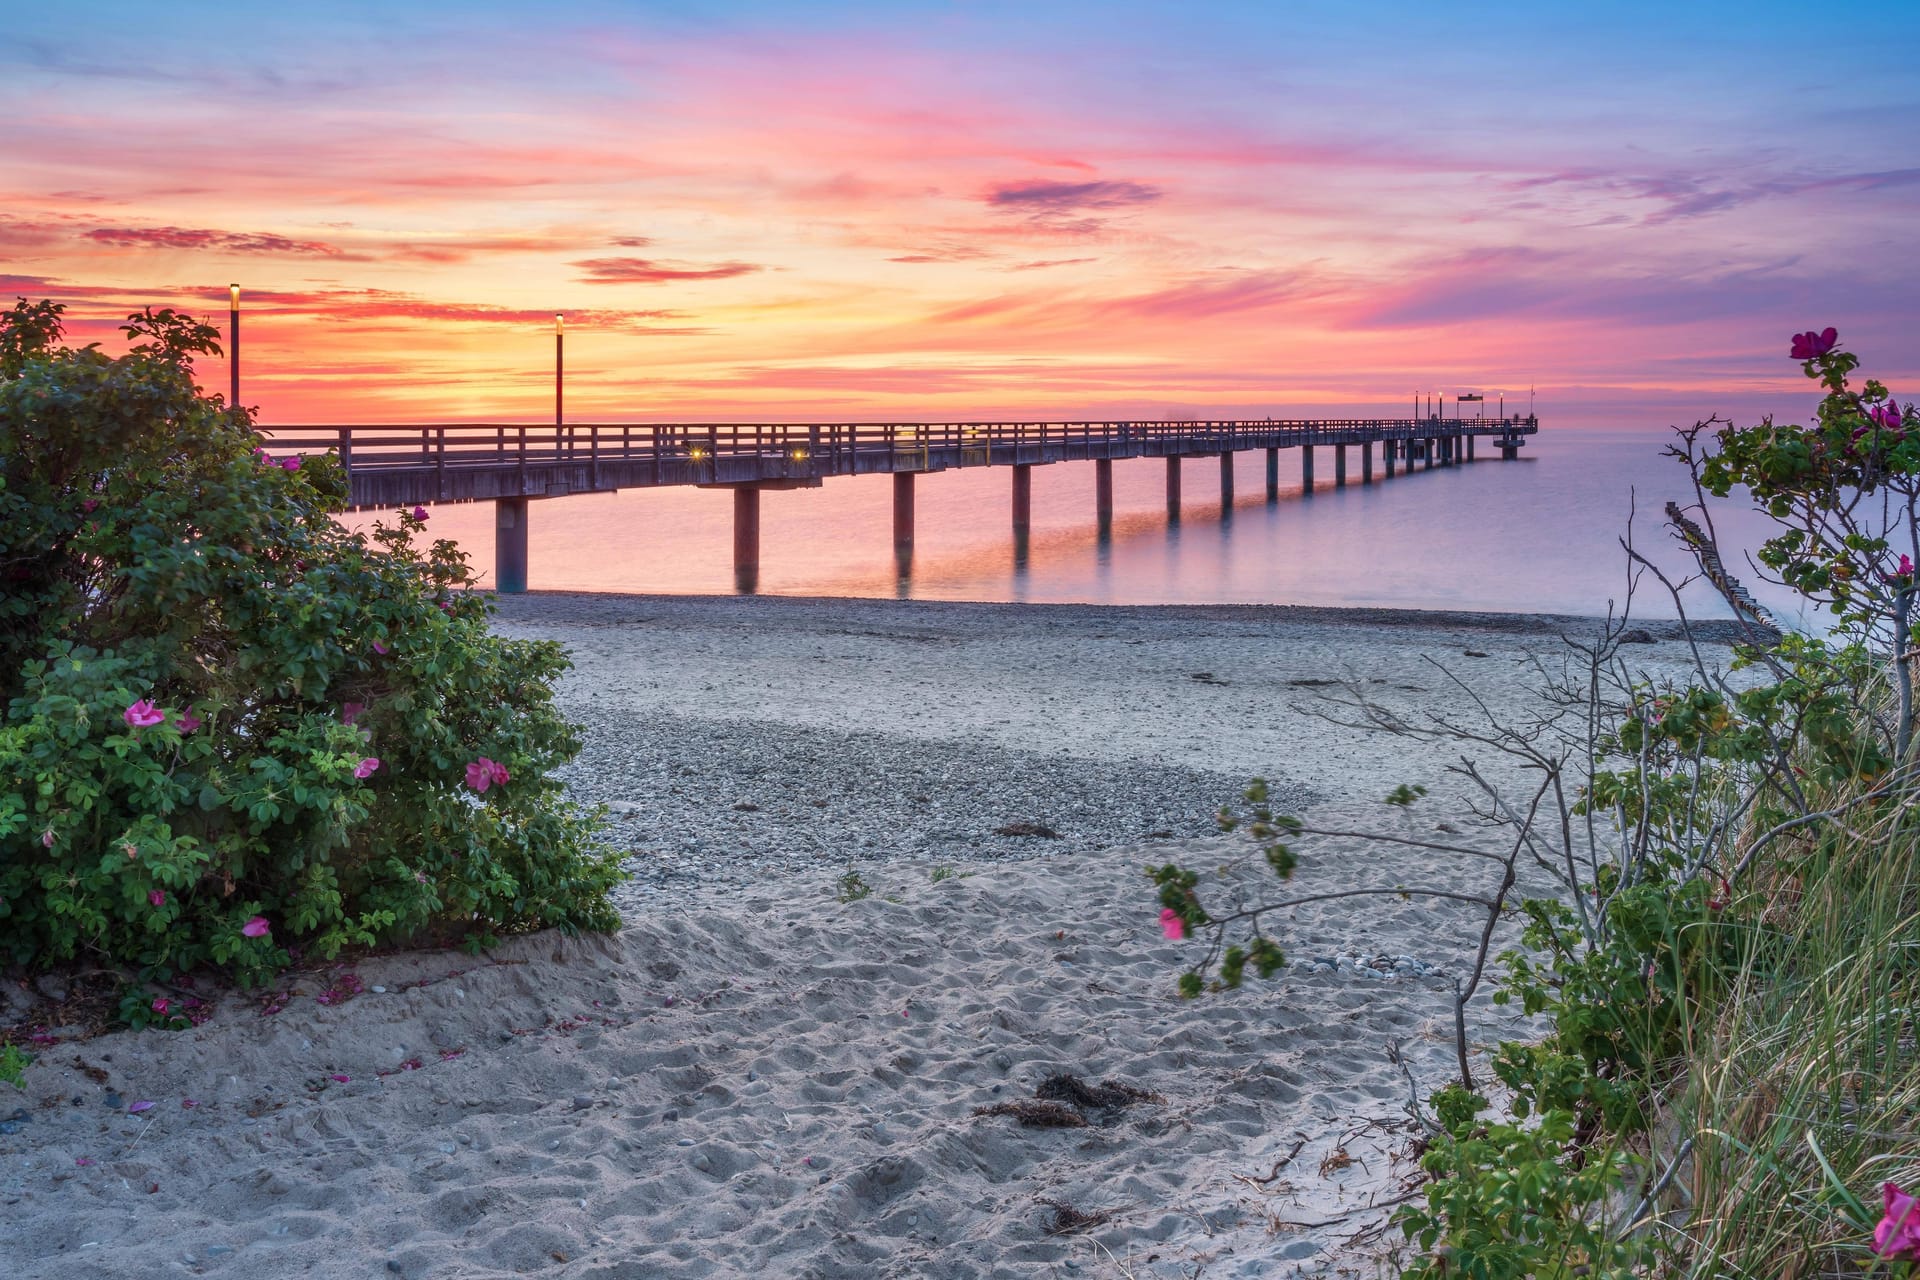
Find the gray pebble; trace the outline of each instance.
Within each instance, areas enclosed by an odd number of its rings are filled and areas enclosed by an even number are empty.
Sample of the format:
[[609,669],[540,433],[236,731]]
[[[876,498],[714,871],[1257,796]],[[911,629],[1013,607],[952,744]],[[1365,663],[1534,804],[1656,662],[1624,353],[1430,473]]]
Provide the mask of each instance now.
[[695,1141],[690,1138],[680,1138],[677,1144],[682,1147],[691,1147],[695,1145]]
[[575,1111],[584,1111],[592,1108],[595,1102],[589,1095],[576,1095],[571,1102],[571,1109]]

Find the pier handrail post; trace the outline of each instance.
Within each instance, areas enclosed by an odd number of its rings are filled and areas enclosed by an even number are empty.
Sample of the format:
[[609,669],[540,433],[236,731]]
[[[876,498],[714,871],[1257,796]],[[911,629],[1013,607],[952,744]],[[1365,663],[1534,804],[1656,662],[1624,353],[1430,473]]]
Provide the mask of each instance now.
[[338,441],[338,450],[342,467],[350,479],[353,465],[352,460],[351,432],[349,428],[342,427],[337,429]]
[[445,501],[448,497],[445,474],[446,458],[446,428],[436,428],[435,453],[436,489],[439,501]]

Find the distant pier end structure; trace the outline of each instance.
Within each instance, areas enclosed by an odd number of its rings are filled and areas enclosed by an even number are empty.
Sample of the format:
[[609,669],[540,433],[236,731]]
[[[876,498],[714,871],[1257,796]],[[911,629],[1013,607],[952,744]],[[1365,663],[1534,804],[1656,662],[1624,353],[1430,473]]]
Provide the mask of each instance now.
[[1231,509],[1234,454],[1264,448],[1267,500],[1278,501],[1280,450],[1302,449],[1302,477],[1308,494],[1315,489],[1315,449],[1332,448],[1334,487],[1349,483],[1348,451],[1358,450],[1360,484],[1374,483],[1374,449],[1379,447],[1385,476],[1473,462],[1481,438],[1509,461],[1538,429],[1537,417],[1332,420],[1112,421],[783,424],[485,424],[261,427],[270,448],[289,453],[337,452],[350,480],[350,508],[362,510],[487,500],[496,504],[496,589],[509,593],[527,590],[529,509],[534,500],[636,488],[692,486],[733,491],[735,582],[743,592],[757,588],[762,492],[820,486],[829,476],[893,475],[895,548],[904,559],[912,554],[915,476],[960,468],[1011,467],[1011,521],[1016,539],[1024,538],[1030,523],[1032,467],[1072,461],[1094,462],[1094,517],[1103,532],[1112,525],[1114,460],[1166,458],[1169,518],[1178,519],[1182,459],[1218,458],[1223,506]]

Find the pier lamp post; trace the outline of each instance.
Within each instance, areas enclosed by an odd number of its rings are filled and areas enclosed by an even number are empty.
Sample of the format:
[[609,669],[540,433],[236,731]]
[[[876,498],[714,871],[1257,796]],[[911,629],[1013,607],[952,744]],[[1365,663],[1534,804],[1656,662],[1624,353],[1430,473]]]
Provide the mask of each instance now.
[[230,292],[229,348],[230,362],[230,392],[229,409],[237,411],[239,407],[240,391],[240,288],[236,282],[229,286]]
[[556,312],[554,329],[555,339],[555,405],[556,451],[559,447],[559,438],[564,419],[563,414],[564,329],[564,315]]

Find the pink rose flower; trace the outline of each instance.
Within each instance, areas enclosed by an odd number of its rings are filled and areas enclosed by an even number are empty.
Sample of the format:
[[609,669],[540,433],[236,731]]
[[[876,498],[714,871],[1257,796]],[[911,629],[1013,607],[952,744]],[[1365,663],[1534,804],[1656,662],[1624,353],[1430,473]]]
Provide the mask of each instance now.
[[424,522],[428,519],[430,514],[427,509],[422,506],[416,505],[412,510],[411,514],[413,519],[417,521]]
[[371,642],[371,646],[375,653],[383,656],[389,653],[389,647],[378,640]]
[[165,1016],[167,1014],[170,1006],[168,1000],[164,997],[156,997],[151,1004],[151,1008],[154,1013]]
[[289,472],[296,471],[301,467],[301,458],[298,456],[290,456],[281,460],[279,464],[281,468]]
[[1159,921],[1164,934],[1169,940],[1180,940],[1184,938],[1185,930],[1184,922],[1180,914],[1170,908],[1163,908],[1160,914]]
[[132,703],[123,713],[123,720],[131,727],[148,727],[162,723],[166,717],[164,712],[151,701],[143,699]]
[[348,702],[343,704],[340,717],[343,724],[350,726],[355,724],[359,716],[365,712],[367,705],[357,702]]
[[185,712],[178,713],[175,720],[175,727],[181,734],[188,734],[193,732],[203,725],[204,721],[194,713],[193,708]]
[[167,900],[167,896],[164,891],[155,889],[149,892],[148,897],[150,904],[155,907],[159,907],[164,906]]
[[1883,1183],[1884,1212],[1873,1236],[1875,1250],[1881,1257],[1920,1260],[1920,1207],[1915,1197],[1904,1192],[1895,1183]]
[[243,925],[241,931],[244,936],[251,938],[256,938],[268,936],[270,932],[270,924],[264,917],[254,916]]
[[363,780],[369,777],[380,768],[380,759],[370,757],[359,760],[354,769],[354,778]]
[[1837,330],[1831,326],[1818,333],[1811,331],[1794,335],[1791,353],[1791,358],[1799,360],[1810,360],[1829,353],[1837,343]]
[[50,827],[43,832],[41,839],[43,847],[49,849],[53,849],[55,842],[55,836],[53,831]]

